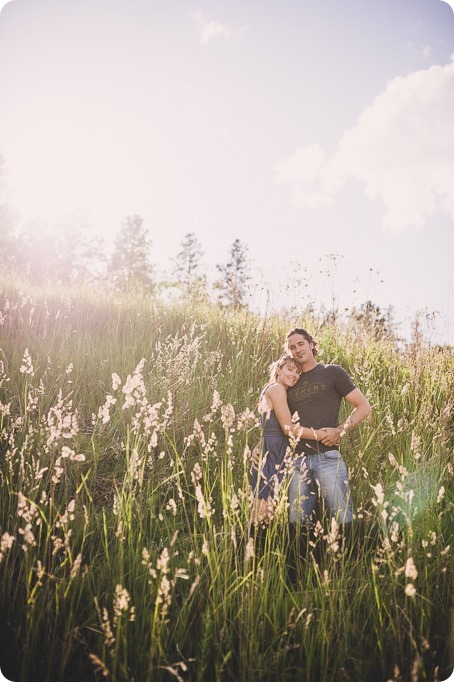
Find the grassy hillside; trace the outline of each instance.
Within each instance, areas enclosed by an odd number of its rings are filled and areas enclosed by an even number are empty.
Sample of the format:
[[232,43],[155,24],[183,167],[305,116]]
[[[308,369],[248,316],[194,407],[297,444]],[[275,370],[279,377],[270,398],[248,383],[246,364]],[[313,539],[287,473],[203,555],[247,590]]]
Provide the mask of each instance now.
[[[449,349],[433,349],[418,337],[404,348],[371,338],[360,328],[320,326],[316,319],[259,318],[248,312],[232,313],[215,307],[164,303],[134,295],[119,298],[100,292],[34,290],[3,279],[0,288],[0,371],[1,469],[0,506],[0,666],[5,676],[18,681],[72,682],[108,679],[117,681],[186,680],[442,680],[452,667],[452,566],[450,555],[452,517],[453,363]],[[343,453],[349,467],[356,508],[355,542],[340,544],[335,527],[320,527],[313,553],[299,559],[293,573],[287,568],[291,557],[285,485],[268,533],[250,526],[249,451],[259,438],[256,404],[270,362],[280,354],[286,330],[295,323],[307,326],[320,342],[320,361],[343,365],[374,407],[371,418],[343,441]]]

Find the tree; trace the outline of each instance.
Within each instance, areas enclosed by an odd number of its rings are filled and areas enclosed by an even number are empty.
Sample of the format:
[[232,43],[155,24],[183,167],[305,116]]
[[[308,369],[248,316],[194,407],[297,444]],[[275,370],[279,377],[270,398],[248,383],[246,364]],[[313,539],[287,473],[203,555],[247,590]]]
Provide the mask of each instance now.
[[84,216],[75,216],[58,225],[59,226],[54,235],[56,256],[54,279],[61,282],[82,283],[93,283],[98,280],[106,264],[106,260],[101,239],[90,234],[89,226]]
[[350,314],[351,319],[362,326],[367,333],[371,334],[373,338],[377,340],[382,339],[390,339],[394,338],[394,331],[393,310],[390,305],[383,314],[379,306],[375,305],[372,301],[368,300],[359,309],[353,308]]
[[174,275],[186,294],[193,298],[198,298],[204,294],[206,290],[206,277],[202,272],[202,262],[203,253],[200,242],[192,232],[186,234],[181,243],[181,248],[174,260]]
[[0,261],[4,266],[13,264],[14,258],[15,236],[15,229],[18,218],[17,213],[9,203],[7,199],[7,173],[5,163],[0,153]]
[[221,277],[214,285],[219,291],[218,297],[221,304],[231,306],[234,310],[239,309],[245,306],[244,299],[247,292],[246,284],[251,278],[249,271],[249,265],[247,253],[248,249],[247,245],[242,243],[239,239],[235,239],[230,250],[230,258],[225,265],[216,265],[217,269],[221,273]]
[[9,241],[8,250],[8,257],[11,270],[19,271],[35,283],[69,284],[80,283],[92,284],[98,280],[105,263],[105,259],[100,239],[90,235],[89,227],[84,217],[74,216],[54,225],[36,219],[17,231]]
[[127,216],[122,224],[114,244],[114,250],[109,265],[108,270],[115,286],[120,289],[126,290],[132,288],[151,289],[153,285],[153,267],[150,261],[151,240],[147,229],[143,225],[143,219],[137,214],[133,216]]

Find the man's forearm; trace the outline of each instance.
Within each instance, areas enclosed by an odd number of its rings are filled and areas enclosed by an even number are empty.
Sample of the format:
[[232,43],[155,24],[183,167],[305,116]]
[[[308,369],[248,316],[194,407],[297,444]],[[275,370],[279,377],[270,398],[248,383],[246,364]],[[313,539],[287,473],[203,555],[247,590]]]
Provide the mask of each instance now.
[[355,407],[348,418],[339,426],[339,433],[342,437],[348,431],[354,428],[359,424],[369,415],[371,411],[371,407],[367,401],[366,403]]

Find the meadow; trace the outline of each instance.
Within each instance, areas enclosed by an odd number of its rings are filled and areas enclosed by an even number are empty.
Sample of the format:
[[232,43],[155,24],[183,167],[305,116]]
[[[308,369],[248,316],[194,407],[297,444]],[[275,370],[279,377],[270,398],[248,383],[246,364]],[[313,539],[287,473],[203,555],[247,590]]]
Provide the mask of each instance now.
[[[359,325],[322,324],[314,317],[257,316],[251,313],[184,301],[165,304],[150,297],[27,287],[5,277],[0,284],[0,399],[1,447],[0,510],[0,666],[4,676],[16,682],[150,682],[160,680],[296,680],[310,682],[447,680],[453,668],[454,639],[452,598],[453,420],[453,349],[436,347],[417,333],[405,344],[375,339]],[[335,524],[318,524],[312,551],[289,568],[291,549],[285,486],[266,532],[250,524],[250,451],[259,439],[257,399],[271,361],[280,354],[286,331],[295,323],[309,328],[320,344],[320,361],[343,365],[374,408],[369,419],[342,441],[342,451],[349,468],[356,509],[352,540],[342,543]]]

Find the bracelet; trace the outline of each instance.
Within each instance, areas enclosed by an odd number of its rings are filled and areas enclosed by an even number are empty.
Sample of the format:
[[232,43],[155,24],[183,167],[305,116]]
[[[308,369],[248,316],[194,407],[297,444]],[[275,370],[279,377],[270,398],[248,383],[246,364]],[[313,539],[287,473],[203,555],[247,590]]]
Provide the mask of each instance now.
[[348,430],[355,427],[355,423],[349,418],[343,423],[339,436],[342,437],[346,434]]
[[351,420],[353,419],[348,418],[344,423],[343,426],[343,430],[348,430],[349,428],[353,428],[355,427],[355,423]]
[[315,440],[316,441],[318,442],[318,440],[317,436],[313,427],[310,427]]

